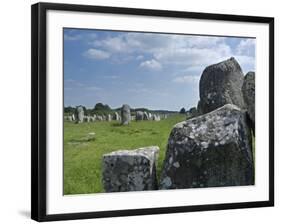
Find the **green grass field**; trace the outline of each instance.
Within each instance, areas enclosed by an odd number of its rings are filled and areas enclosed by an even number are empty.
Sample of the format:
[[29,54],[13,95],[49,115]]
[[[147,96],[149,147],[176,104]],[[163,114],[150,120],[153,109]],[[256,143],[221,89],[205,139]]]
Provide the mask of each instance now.
[[[121,126],[117,121],[107,122],[100,122],[76,124],[72,122],[64,121],[64,194],[80,194],[104,192],[102,184],[102,166],[101,168],[103,154],[122,149],[133,149],[147,146],[156,145],[160,147],[160,152],[157,166],[158,172],[162,166],[169,135],[174,125],[179,122],[185,120],[186,116],[178,114],[171,116],[164,120],[158,122],[154,121],[142,121],[138,122],[132,121],[130,125],[126,126]],[[88,134],[94,132],[96,137],[92,140]]]

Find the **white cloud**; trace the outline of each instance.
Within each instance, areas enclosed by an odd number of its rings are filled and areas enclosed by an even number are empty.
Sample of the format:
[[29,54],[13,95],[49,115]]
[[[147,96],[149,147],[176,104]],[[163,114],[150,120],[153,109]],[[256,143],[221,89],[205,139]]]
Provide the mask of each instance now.
[[162,67],[161,63],[160,63],[154,59],[150,59],[152,60],[148,60],[141,63],[140,66],[141,67],[152,70],[156,70],[157,71],[162,69]]
[[136,60],[141,60],[145,57],[142,55],[138,55],[136,58]]
[[200,79],[200,76],[188,75],[184,76],[182,76],[174,78],[173,81],[173,82],[178,83],[187,83],[191,84],[198,83]]
[[139,66],[145,68],[153,70],[160,70],[168,67],[175,66],[175,68],[183,70],[189,67],[199,67],[203,70],[207,66],[227,59],[233,56],[243,57],[248,56],[253,58],[243,58],[241,63],[245,64],[248,59],[247,66],[252,66],[252,62],[254,58],[253,51],[255,44],[255,39],[242,39],[236,48],[226,42],[227,38],[225,37],[205,36],[183,35],[160,34],[144,33],[135,33],[129,32],[111,36],[109,35],[102,39],[96,39],[92,41],[92,45],[98,48],[98,52],[94,51],[91,57],[95,59],[101,59],[110,58],[113,63],[127,63],[133,60],[139,61],[142,60]]
[[69,41],[73,41],[80,40],[82,36],[80,35],[74,35],[68,34],[64,34],[64,40]]
[[101,60],[109,58],[111,55],[111,54],[103,50],[102,50],[91,48],[92,49],[88,49],[85,53],[84,51],[84,56],[89,57],[87,58]]
[[236,54],[241,55],[253,56],[255,53],[255,46],[256,40],[254,39],[245,39],[241,40],[236,49]]

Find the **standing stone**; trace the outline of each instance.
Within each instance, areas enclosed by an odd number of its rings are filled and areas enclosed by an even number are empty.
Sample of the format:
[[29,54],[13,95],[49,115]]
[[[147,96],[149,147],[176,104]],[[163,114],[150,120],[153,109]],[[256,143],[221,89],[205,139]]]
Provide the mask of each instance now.
[[136,111],[136,121],[140,121],[144,119],[144,112],[140,111]]
[[103,114],[102,117],[102,121],[106,121],[107,119],[106,115]]
[[158,146],[151,146],[149,147],[141,148],[134,150],[122,150],[103,155],[103,180],[104,190],[107,192],[118,192],[133,191],[154,190],[158,189],[157,185],[156,168],[156,161],[158,156],[159,148]]
[[130,107],[129,105],[125,104],[124,104],[121,109],[121,124],[123,125],[127,125],[129,124],[131,120]]
[[111,114],[108,114],[107,117],[107,121],[109,121],[109,123],[112,119]]
[[149,120],[149,117],[147,112],[145,111],[144,113],[143,120]]
[[84,110],[82,106],[78,106],[77,108],[76,106],[75,117],[76,123],[82,123],[84,119]]
[[70,115],[72,116],[72,121],[75,121],[75,114]]
[[153,113],[152,118],[154,121],[160,121],[161,120],[160,115],[154,114]]
[[149,120],[152,120],[152,114],[150,113],[148,113],[148,116]]
[[247,123],[246,113],[234,105],[228,104],[218,109],[201,116],[181,122],[175,125],[169,137],[167,149],[160,181],[160,189],[178,189],[204,187],[233,186],[250,185],[254,185],[254,166],[252,152],[251,133]]
[[246,106],[247,112],[251,121],[253,130],[254,130],[255,126],[255,72],[248,72],[244,78],[244,82],[242,87],[242,91],[244,100]]
[[120,116],[119,116],[118,112],[115,112],[114,115],[114,120],[119,121],[120,120]]
[[200,106],[203,113],[207,113],[221,107],[226,104],[233,104],[237,106],[242,109],[244,108],[244,103],[241,89],[243,84],[244,76],[240,66],[236,60],[233,57],[229,59],[213,65],[208,66],[204,71],[200,79]]

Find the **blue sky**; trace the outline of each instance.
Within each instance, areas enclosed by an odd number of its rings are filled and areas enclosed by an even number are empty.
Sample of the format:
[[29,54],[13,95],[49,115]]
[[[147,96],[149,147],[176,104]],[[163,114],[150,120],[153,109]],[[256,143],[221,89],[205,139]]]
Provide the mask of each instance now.
[[115,109],[125,103],[133,107],[145,107],[151,109],[165,109],[179,111],[183,106],[187,109],[197,105],[199,97],[199,82],[202,72],[206,66],[222,61],[231,57],[235,57],[241,66],[244,73],[255,70],[255,39],[245,38],[166,34],[133,32],[124,32],[80,29],[72,29],[66,28],[64,32],[64,100],[65,106],[83,105],[92,109],[96,103],[101,102]]

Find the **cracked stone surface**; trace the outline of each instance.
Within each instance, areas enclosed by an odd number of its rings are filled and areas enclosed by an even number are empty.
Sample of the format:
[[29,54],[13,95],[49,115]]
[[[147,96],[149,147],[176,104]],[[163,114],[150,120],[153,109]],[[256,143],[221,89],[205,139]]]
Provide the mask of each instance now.
[[107,192],[120,192],[133,191],[154,190],[158,189],[157,183],[156,170],[156,161],[158,156],[159,150],[159,146],[151,146],[132,150],[121,150],[110,153],[103,156],[103,180],[104,190]]
[[178,189],[202,187],[233,186],[250,185],[254,184],[254,166],[252,154],[251,134],[246,117],[246,113],[234,105],[229,104],[209,113],[179,123],[175,125],[169,137],[167,149],[160,180],[159,189]]

